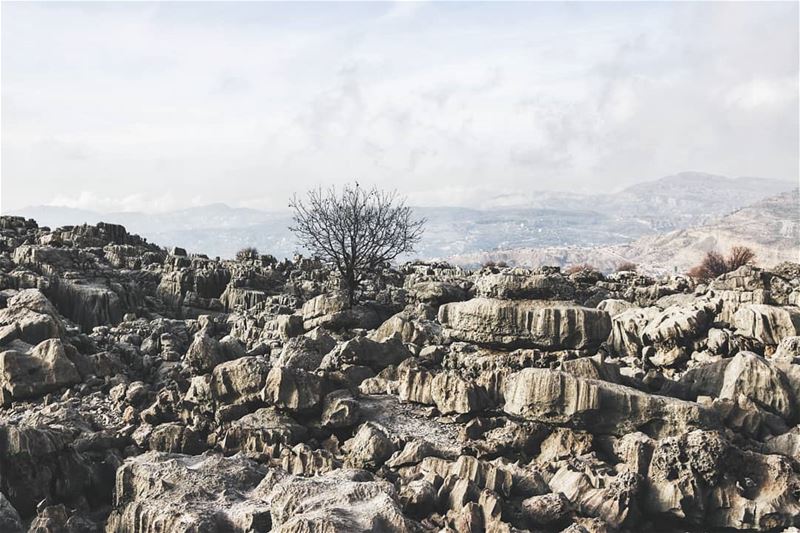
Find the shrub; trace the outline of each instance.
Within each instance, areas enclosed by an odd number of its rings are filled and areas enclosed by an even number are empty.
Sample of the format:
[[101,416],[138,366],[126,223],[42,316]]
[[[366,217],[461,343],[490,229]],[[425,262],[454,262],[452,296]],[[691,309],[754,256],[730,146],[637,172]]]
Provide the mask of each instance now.
[[482,264],[482,268],[505,268],[509,266],[507,262],[503,261],[500,261],[488,260]]
[[617,265],[616,272],[624,272],[628,271],[632,272],[636,272],[638,268],[638,265],[632,262],[628,261],[624,261]]
[[587,263],[582,264],[578,264],[567,267],[564,272],[568,275],[571,275],[583,272],[599,272],[594,266]]
[[742,266],[747,265],[755,259],[755,253],[750,248],[743,246],[733,246],[728,255],[727,264],[729,271],[735,270]]
[[237,252],[236,256],[236,260],[241,261],[257,259],[259,256],[257,249],[254,247],[245,247]]
[[701,263],[690,269],[687,274],[692,277],[705,282],[737,269],[740,267],[750,263],[754,260],[755,254],[750,248],[742,246],[733,246],[726,259],[721,253],[714,251],[707,252]]

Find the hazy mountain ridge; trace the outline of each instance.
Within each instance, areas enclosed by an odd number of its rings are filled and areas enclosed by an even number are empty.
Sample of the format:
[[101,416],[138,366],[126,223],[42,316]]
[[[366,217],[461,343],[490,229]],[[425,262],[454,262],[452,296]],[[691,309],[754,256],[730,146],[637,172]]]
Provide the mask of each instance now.
[[591,264],[603,270],[612,270],[624,260],[638,264],[645,271],[660,273],[686,270],[697,263],[707,251],[714,250],[725,252],[735,245],[748,246],[755,251],[757,264],[769,266],[785,261],[800,262],[800,189],[795,189],[741,208],[706,225],[642,237],[630,243],[607,246],[586,247],[574,246],[500,250],[452,257],[454,263],[465,266],[476,266],[489,261],[504,261],[510,264],[523,266]]
[[[415,213],[428,219],[425,235],[414,256],[426,258],[445,258],[453,256],[475,256],[496,250],[527,249],[566,249],[604,246],[628,243],[644,236],[698,226],[761,199],[790,189],[793,185],[784,181],[759,178],[730,178],[694,172],[685,172],[634,185],[616,193],[586,196],[578,193],[544,192],[516,196],[520,199],[515,205],[503,194],[489,200],[488,205],[502,204],[482,209],[459,207],[415,207]],[[35,219],[40,225],[53,227],[105,221],[122,224],[129,230],[163,246],[178,246],[211,256],[231,257],[244,246],[255,246],[264,253],[270,253],[278,257],[290,257],[298,251],[288,227],[291,221],[290,212],[236,208],[217,203],[162,213],[121,212],[104,213],[54,206],[29,207],[12,213]]]

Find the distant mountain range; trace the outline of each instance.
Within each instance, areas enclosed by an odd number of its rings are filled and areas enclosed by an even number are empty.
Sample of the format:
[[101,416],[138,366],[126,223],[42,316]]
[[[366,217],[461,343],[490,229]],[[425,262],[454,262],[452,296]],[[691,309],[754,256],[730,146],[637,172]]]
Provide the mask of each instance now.
[[[793,183],[760,178],[731,178],[695,172],[685,172],[652,181],[640,183],[616,193],[589,195],[570,193],[543,192],[513,197],[499,196],[489,200],[490,208],[476,209],[449,207],[417,207],[414,212],[428,219],[425,235],[414,256],[425,258],[452,258],[468,260],[501,251],[541,249],[591,248],[630,243],[645,236],[702,226],[749,204],[792,189]],[[123,224],[130,232],[137,233],[160,245],[184,247],[192,252],[205,253],[210,256],[231,257],[244,246],[255,246],[263,253],[270,253],[278,257],[291,257],[297,250],[289,230],[290,213],[230,207],[223,203],[161,213],[120,212],[105,213],[54,206],[34,206],[10,213],[36,219],[39,224],[52,227],[102,221]]]
[[490,261],[504,261],[511,265],[528,266],[553,265],[563,266],[587,263],[605,271],[614,270],[621,262],[634,262],[645,272],[654,273],[684,272],[700,261],[706,252],[714,250],[726,253],[732,246],[743,245],[751,248],[756,253],[756,262],[763,266],[771,266],[783,261],[800,262],[800,188],[764,199],[702,225],[670,232],[645,236],[628,243],[588,247],[582,246],[564,246],[508,249],[460,255],[450,258],[454,263],[472,268]]

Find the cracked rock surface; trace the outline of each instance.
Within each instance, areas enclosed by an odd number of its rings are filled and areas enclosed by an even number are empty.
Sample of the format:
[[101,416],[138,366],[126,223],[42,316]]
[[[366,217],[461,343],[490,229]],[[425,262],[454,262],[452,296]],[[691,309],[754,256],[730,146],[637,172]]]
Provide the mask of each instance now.
[[15,216],[0,218],[0,532],[104,532],[108,533],[219,532],[617,532],[796,531],[800,518],[800,265],[784,263],[768,270],[746,265],[703,286],[681,275],[656,280],[632,273],[566,275],[556,268],[527,269],[488,267],[471,273],[445,263],[414,262],[376,272],[361,287],[360,303],[349,309],[337,276],[321,261],[300,257],[280,262],[268,255],[233,262],[158,247],[112,223],[49,229]]

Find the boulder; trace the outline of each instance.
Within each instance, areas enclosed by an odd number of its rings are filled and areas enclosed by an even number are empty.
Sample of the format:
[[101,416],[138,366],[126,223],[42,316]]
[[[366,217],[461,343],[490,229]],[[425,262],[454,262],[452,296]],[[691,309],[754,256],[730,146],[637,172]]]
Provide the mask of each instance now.
[[741,396],[748,398],[762,408],[787,420],[792,420],[795,414],[795,397],[787,384],[785,376],[767,360],[751,352],[740,352],[727,364],[719,393],[719,397],[723,399],[736,400]]
[[3,332],[2,337],[2,343],[6,344],[15,339],[19,339],[30,344],[37,344],[49,338],[57,338],[63,336],[65,332],[65,328],[55,308],[38,289],[25,289],[9,298],[6,309],[0,309],[0,328]]
[[342,389],[330,393],[324,397],[321,420],[323,427],[334,428],[340,428],[351,427],[358,423],[360,412],[358,401],[349,390]]
[[277,483],[270,494],[272,530],[277,533],[320,532],[387,533],[409,533],[416,530],[417,526],[403,515],[397,494],[392,484],[385,481],[375,481],[369,473],[359,470],[340,469],[324,475],[308,478],[291,475]]
[[444,334],[455,340],[475,343],[481,345],[505,348],[524,347],[533,347],[550,350],[575,349],[594,349],[607,339],[611,328],[610,316],[605,311],[563,303],[529,300],[514,301],[480,298],[476,298],[468,301],[447,304],[440,307],[438,315],[439,322],[444,326]]
[[581,429],[620,436],[633,431],[641,431],[648,434],[657,435],[681,433],[696,427],[719,427],[719,422],[712,411],[696,403],[650,394],[628,387],[603,381],[582,378],[560,371],[528,368],[509,376],[504,391],[505,402],[504,411],[512,415],[553,424],[568,425]]
[[114,504],[105,529],[107,533],[149,533],[157,531],[202,531],[212,533],[258,531],[270,530],[270,508],[264,491],[257,490],[267,472],[266,468],[241,456],[226,458],[219,455],[191,456],[158,452],[148,452],[127,460],[117,472]]
[[185,363],[199,373],[203,373],[211,371],[219,364],[224,361],[222,349],[219,342],[208,334],[205,330],[201,330],[195,336],[184,357]]
[[261,396],[264,401],[279,408],[293,412],[305,412],[317,409],[320,405],[322,384],[320,378],[316,375],[303,370],[279,367],[275,367],[270,370]]
[[777,346],[783,338],[800,335],[800,308],[789,306],[775,306],[759,304],[753,304],[740,307],[733,317],[733,324],[736,329],[736,334],[757,339],[766,345]]
[[76,367],[67,355],[65,347],[59,339],[48,339],[40,343],[28,354],[24,354],[11,350],[0,353],[0,388],[14,400],[31,398],[75,384],[81,381],[80,375]]

